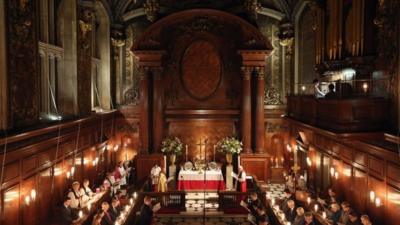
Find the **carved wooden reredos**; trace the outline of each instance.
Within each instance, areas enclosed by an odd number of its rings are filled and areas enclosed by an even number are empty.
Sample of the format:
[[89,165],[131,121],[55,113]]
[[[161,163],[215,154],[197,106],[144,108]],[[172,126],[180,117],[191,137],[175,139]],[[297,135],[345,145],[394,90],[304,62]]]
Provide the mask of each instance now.
[[[210,141],[208,149],[224,136],[240,134],[240,116],[243,96],[242,89],[242,67],[248,67],[252,70],[256,70],[256,67],[264,68],[266,57],[272,48],[270,43],[255,27],[238,17],[221,11],[205,9],[198,9],[180,12],[166,17],[151,26],[133,46],[132,50],[137,59],[142,72],[140,88],[141,102],[141,149],[151,149],[157,153],[162,139],[167,136],[177,136],[190,145],[190,156],[197,155],[195,145],[201,137],[207,137]],[[144,127],[147,122],[150,126]]]

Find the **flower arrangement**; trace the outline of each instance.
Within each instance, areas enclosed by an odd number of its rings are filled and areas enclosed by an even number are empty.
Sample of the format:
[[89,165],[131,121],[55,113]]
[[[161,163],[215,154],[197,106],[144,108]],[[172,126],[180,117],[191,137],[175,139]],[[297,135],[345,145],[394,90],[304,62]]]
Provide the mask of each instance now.
[[225,137],[217,143],[216,147],[217,147],[218,152],[221,152],[231,154],[236,154],[234,153],[240,154],[240,153],[242,150],[242,142],[241,142],[237,139],[233,137]]
[[173,137],[175,138],[166,138],[162,143],[161,151],[165,154],[172,154],[179,155],[182,153],[183,145],[181,141],[178,137]]

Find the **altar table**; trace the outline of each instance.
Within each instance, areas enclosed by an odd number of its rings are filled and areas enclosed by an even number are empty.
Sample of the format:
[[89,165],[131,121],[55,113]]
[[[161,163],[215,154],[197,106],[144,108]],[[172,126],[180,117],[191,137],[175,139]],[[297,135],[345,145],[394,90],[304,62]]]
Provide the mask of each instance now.
[[225,190],[225,185],[222,173],[221,171],[204,171],[200,173],[198,172],[200,171],[185,171],[181,170],[179,173],[178,178],[178,190],[188,191],[189,190],[195,190],[197,191],[202,190],[217,191],[221,190]]

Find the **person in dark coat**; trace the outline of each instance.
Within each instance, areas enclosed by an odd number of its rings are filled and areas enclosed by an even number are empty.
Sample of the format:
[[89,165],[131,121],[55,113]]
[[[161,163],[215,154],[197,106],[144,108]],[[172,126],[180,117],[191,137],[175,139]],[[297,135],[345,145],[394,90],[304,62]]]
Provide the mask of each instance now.
[[257,215],[257,209],[261,207],[262,205],[261,201],[258,197],[257,193],[256,192],[252,192],[254,193],[251,193],[249,198],[247,208],[251,213],[252,215],[256,217]]
[[280,208],[283,212],[287,211],[288,206],[287,203],[290,199],[291,200],[295,201],[295,197],[294,196],[289,189],[286,188],[284,191],[285,198],[283,200],[280,206]]
[[305,223],[304,216],[304,208],[300,207],[299,206],[296,210],[297,215],[296,216],[295,221],[294,219],[293,225],[303,225]]
[[289,200],[287,203],[287,207],[286,211],[283,211],[285,215],[286,220],[292,223],[293,223],[297,215],[297,213],[295,207],[295,202],[293,200]]
[[325,99],[335,99],[337,98],[337,94],[334,89],[335,89],[334,83],[333,85],[332,83],[328,85],[328,88],[329,90],[327,94],[325,94]]
[[266,209],[262,206],[261,206],[256,209],[257,214],[256,217],[256,223],[257,225],[261,225],[268,224],[269,222],[269,218],[267,214],[266,213]]
[[110,212],[111,212],[113,220],[115,221],[115,220],[120,214],[122,210],[121,205],[120,207],[120,202],[117,198],[113,198],[111,204]]
[[63,225],[70,225],[74,222],[75,216],[73,211],[71,207],[70,208],[71,200],[69,197],[66,197],[63,202],[63,204],[61,208],[60,223]]
[[101,220],[101,225],[113,225],[115,220],[111,211],[110,212],[110,207],[108,202],[103,202],[101,205],[101,209],[104,214]]
[[304,219],[305,221],[304,225],[316,225],[316,223],[314,221],[313,214],[311,212],[307,212],[304,214]]
[[346,225],[362,225],[362,224],[357,213],[356,212],[352,210],[353,211],[349,212],[349,214],[348,221],[346,223]]
[[149,196],[145,196],[144,201],[144,203],[141,208],[140,214],[140,218],[139,225],[151,225],[153,218],[153,213],[151,199]]

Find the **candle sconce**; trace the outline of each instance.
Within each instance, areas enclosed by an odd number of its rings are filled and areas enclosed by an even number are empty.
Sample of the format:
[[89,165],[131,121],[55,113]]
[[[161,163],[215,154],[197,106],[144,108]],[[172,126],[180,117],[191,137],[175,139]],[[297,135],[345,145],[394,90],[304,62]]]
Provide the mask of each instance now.
[[375,192],[374,191],[370,191],[370,202],[376,206],[377,207],[381,207],[382,205],[382,201],[380,197],[377,197]]

